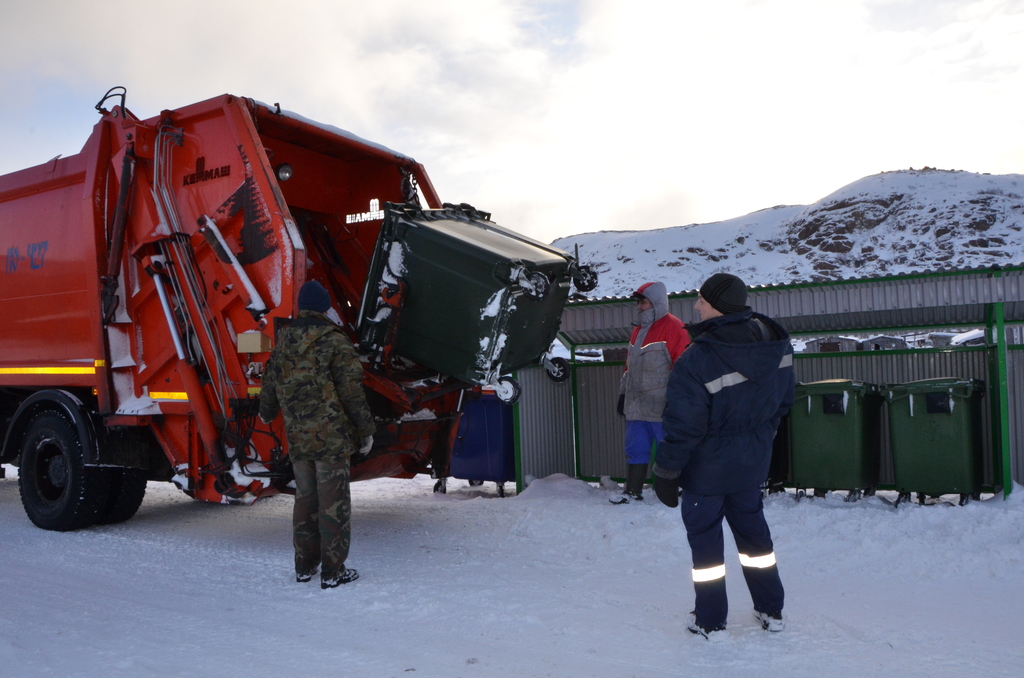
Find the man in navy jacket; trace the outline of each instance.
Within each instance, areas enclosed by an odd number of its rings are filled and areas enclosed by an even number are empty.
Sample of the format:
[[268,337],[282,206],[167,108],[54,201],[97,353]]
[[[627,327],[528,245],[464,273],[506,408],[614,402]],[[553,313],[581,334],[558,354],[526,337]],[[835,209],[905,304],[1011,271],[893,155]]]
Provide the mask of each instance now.
[[760,489],[768,474],[774,436],[780,421],[792,405],[794,394],[793,352],[787,331],[772,319],[752,312],[746,304],[746,287],[738,277],[719,272],[702,284],[695,308],[702,322],[688,327],[694,341],[675,364],[669,380],[663,424],[665,436],[656,449],[655,490],[660,500],[672,508],[680,504],[693,559],[693,577],[696,599],[689,630],[711,640],[725,637],[727,606],[722,518],[727,519],[736,541],[743,573],[754,603],[755,615],[767,631],[781,631],[784,596],[770,532],[764,517]]

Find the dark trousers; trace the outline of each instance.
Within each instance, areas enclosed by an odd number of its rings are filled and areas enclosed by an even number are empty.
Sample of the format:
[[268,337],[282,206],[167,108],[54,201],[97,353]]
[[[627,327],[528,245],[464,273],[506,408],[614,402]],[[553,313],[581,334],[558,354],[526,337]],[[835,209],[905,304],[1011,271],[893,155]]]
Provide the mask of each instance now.
[[351,531],[350,471],[348,457],[337,461],[293,461],[296,489],[293,513],[293,541],[295,553],[295,568],[297,574],[311,574],[321,564],[321,578],[326,580],[335,577],[342,571],[349,552]]
[[784,598],[784,591],[775,561],[772,538],[764,516],[760,487],[732,494],[703,496],[682,491],[681,512],[692,554],[694,587],[696,596],[695,609],[698,624],[708,629],[725,627],[728,609],[725,581],[724,546],[722,524],[723,517],[727,520],[733,533],[741,561],[742,569],[756,611],[769,613],[782,612]]

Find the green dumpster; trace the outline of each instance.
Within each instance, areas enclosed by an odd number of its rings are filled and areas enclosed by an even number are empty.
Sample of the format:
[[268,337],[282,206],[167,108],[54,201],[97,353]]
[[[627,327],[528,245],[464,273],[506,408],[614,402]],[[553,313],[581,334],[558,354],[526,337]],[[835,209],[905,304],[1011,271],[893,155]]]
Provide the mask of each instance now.
[[889,412],[889,427],[895,484],[902,496],[916,491],[920,497],[960,493],[962,502],[969,496],[980,492],[983,479],[982,399],[985,385],[981,381],[952,378],[939,378],[887,386],[883,391]]
[[518,397],[518,386],[507,374],[525,366],[539,362],[555,338],[572,281],[583,292],[596,286],[596,277],[588,267],[578,265],[571,255],[492,223],[489,215],[466,205],[445,205],[443,209],[426,210],[412,205],[385,204],[385,217],[371,263],[360,312],[360,338],[363,351],[376,351],[378,361],[391,361],[390,352],[443,375],[473,384],[494,385],[498,396],[509,402]]
[[849,490],[857,493],[872,492],[878,482],[880,451],[880,417],[882,401],[876,385],[850,380],[831,380],[797,384],[795,391],[795,401],[790,413],[791,467],[791,483],[799,488],[813,488],[820,494],[827,490]]

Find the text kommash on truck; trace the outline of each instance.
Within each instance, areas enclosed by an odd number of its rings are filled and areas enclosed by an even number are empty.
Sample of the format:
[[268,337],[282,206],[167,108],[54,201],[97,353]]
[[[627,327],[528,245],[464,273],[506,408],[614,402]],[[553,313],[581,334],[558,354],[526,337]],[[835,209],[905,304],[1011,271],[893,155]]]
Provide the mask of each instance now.
[[126,520],[138,510],[148,480],[172,480],[194,498],[216,502],[247,502],[289,489],[292,478],[281,421],[266,426],[257,419],[260,377],[278,330],[297,315],[297,291],[306,280],[318,279],[331,293],[336,321],[359,346],[364,366],[364,387],[378,427],[373,451],[352,467],[353,480],[432,473],[443,487],[464,401],[489,384],[507,401],[519,396],[513,370],[543,361],[554,379],[566,376],[567,364],[545,359],[572,283],[585,292],[597,284],[592,271],[565,253],[502,228],[468,205],[441,204],[422,166],[403,154],[250,99],[227,95],[139,120],[123,104],[102,108],[116,87],[96,106],[102,117],[80,153],[0,177],[0,387],[0,462],[18,464],[22,503],[32,522],[45,529],[68,530]]

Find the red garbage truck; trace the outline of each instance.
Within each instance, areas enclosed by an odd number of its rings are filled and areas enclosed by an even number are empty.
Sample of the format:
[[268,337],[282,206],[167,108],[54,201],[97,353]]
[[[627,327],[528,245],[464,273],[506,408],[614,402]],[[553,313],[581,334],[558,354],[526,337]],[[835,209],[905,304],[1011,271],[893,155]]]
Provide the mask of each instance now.
[[[126,108],[124,88],[114,88],[96,105],[101,117],[80,153],[0,177],[0,252],[5,252],[0,290],[0,463],[18,464],[21,498],[29,518],[40,528],[63,531],[127,520],[139,509],[149,480],[173,481],[196,500],[242,504],[289,490],[293,482],[281,420],[265,426],[258,419],[260,377],[278,331],[297,315],[297,292],[305,280],[320,280],[333,296],[332,317],[358,345],[363,335],[364,387],[379,430],[371,453],[352,467],[352,480],[433,474],[442,490],[464,400],[489,383],[514,398],[508,374],[528,363],[545,362],[554,377],[564,376],[565,367],[544,360],[572,281],[583,291],[595,283],[592,273],[568,254],[502,229],[468,205],[442,204],[423,167],[413,159],[339,129],[245,98],[227,95],[139,119]],[[496,238],[514,242],[515,262],[496,267],[486,284],[498,286],[505,313],[492,313],[422,280],[371,274],[371,266],[396,247],[380,235],[387,219],[400,219],[403,233],[424,224],[458,224],[431,240],[431,258],[445,260],[445,237],[460,242],[447,267],[457,271],[477,230],[484,249]],[[506,326],[481,331],[519,339],[514,358],[491,351],[463,358],[483,365],[432,367],[431,351],[404,358],[401,344],[431,320],[402,311],[406,303],[424,304],[426,296],[445,298],[447,332],[477,332],[480,318],[507,317]]]

